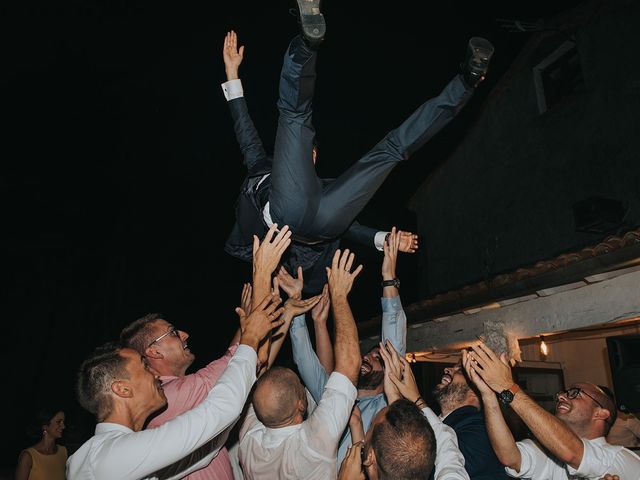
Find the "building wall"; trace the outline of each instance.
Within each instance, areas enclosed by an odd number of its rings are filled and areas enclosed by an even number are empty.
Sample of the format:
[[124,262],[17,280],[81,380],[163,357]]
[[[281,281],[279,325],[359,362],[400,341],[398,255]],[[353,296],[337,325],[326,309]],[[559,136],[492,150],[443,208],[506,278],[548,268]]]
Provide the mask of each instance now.
[[[635,57],[640,48],[640,2],[619,0],[599,3],[599,10],[580,14],[585,24],[574,32],[585,84],[543,115],[538,112],[532,69],[551,50],[566,40],[566,36],[553,35],[533,38],[492,92],[476,122],[454,153],[420,188],[409,205],[416,213],[419,233],[429,246],[421,252],[422,293],[426,296],[445,291],[598,242],[603,235],[575,232],[572,204],[596,195],[619,200],[629,207],[625,221],[632,225],[640,225],[640,136],[638,132],[640,105],[640,64]],[[499,56],[500,45],[495,46]]]
[[[547,362],[559,362],[562,368],[566,386],[579,382],[587,381],[614,389],[607,349],[606,338],[611,336],[628,335],[640,335],[640,324],[614,327],[608,327],[587,332],[577,331],[545,338],[545,341],[549,347],[549,353],[546,359]],[[523,361],[538,361],[542,360],[540,352],[538,339],[522,339],[520,343]]]

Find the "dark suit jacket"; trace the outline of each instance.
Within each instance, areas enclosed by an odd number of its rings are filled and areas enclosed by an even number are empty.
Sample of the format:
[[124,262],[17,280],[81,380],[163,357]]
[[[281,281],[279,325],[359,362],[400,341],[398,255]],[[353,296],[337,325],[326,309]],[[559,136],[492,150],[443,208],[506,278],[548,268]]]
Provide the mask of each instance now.
[[484,419],[483,413],[472,406],[463,406],[450,413],[442,422],[451,427],[456,433],[460,450],[465,459],[465,468],[472,480],[485,480],[506,479],[510,478],[505,472],[504,468],[498,460],[489,440]]
[[[270,177],[268,177],[256,188],[263,176],[271,172],[272,159],[265,151],[256,129],[250,117],[244,96],[228,102],[232,117],[236,136],[243,156],[243,162],[247,168],[247,175],[244,180],[235,207],[236,221],[225,245],[226,252],[245,261],[252,262],[252,251],[253,235],[263,238],[268,228],[263,218],[263,209],[268,197],[270,186]],[[335,251],[339,246],[339,237],[332,240],[311,245],[300,243],[294,240],[283,256],[282,263],[293,275],[299,265],[305,272],[305,292],[310,294],[319,292],[326,280],[326,273],[324,267],[330,265]],[[354,222],[343,236],[347,239],[373,247],[376,230]],[[323,180],[324,183],[332,180]]]

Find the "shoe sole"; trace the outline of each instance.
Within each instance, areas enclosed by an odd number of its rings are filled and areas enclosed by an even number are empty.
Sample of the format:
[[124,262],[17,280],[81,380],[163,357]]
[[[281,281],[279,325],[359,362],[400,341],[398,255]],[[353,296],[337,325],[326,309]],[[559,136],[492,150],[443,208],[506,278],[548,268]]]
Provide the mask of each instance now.
[[297,0],[297,4],[299,9],[301,26],[304,36],[313,41],[318,41],[323,39],[326,32],[326,26],[323,14],[320,11],[320,0]]
[[473,56],[476,61],[480,60],[485,62],[489,62],[494,52],[494,47],[492,43],[487,40],[481,37],[472,37],[469,42],[469,46],[473,52]]

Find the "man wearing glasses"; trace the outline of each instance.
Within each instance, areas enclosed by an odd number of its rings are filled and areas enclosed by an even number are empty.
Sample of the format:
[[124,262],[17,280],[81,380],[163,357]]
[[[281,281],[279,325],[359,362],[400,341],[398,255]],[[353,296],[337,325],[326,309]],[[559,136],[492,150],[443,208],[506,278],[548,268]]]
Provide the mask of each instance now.
[[[178,329],[167,321],[159,314],[153,313],[136,320],[123,329],[120,336],[122,343],[144,355],[151,369],[158,373],[168,400],[168,407],[150,420],[147,428],[155,428],[189,410],[202,401],[221,376],[237,348],[239,338],[238,331],[225,354],[194,373],[187,375],[186,372],[196,357],[187,346],[188,333]],[[229,431],[227,430],[216,437],[212,450],[220,451],[206,468],[193,473],[189,478],[198,479],[210,479],[233,480],[233,473],[228,452],[224,447]]]
[[[616,410],[614,403],[600,388],[591,383],[576,383],[566,390],[556,393],[556,411],[555,416],[545,410],[520,389],[513,379],[509,362],[504,354],[499,357],[481,342],[469,351],[463,351],[463,365],[470,379],[474,382],[481,393],[485,411],[485,417],[490,440],[499,459],[506,467],[507,474],[514,477],[541,480],[561,480],[578,478],[601,479],[607,474],[618,475],[620,479],[637,479],[640,475],[640,457],[625,448],[608,444],[605,438],[615,420]],[[510,406],[522,419],[537,440],[527,439],[516,443],[501,413],[500,403]]]
[[[84,408],[95,415],[98,422],[94,436],[85,442],[67,461],[67,479],[136,480],[148,478],[178,479],[207,464],[214,453],[201,448],[236,421],[256,378],[257,352],[259,345],[272,329],[282,325],[280,298],[271,294],[247,316],[242,317],[241,322],[243,329],[237,350],[221,377],[202,402],[195,408],[167,422],[157,429],[142,429],[148,417],[167,404],[167,400],[157,374],[150,369],[147,357],[132,349],[113,343],[99,348],[86,359],[79,369],[77,387],[78,400]],[[160,342],[179,338],[167,330]],[[149,339],[148,345],[157,340],[160,336]]]

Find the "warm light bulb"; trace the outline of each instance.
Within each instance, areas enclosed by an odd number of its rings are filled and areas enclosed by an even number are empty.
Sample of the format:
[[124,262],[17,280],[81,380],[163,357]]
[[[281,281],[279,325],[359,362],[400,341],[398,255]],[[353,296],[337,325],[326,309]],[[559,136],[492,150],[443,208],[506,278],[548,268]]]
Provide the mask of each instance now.
[[542,355],[546,357],[548,355],[549,351],[548,347],[544,340],[544,336],[540,336],[540,351]]

